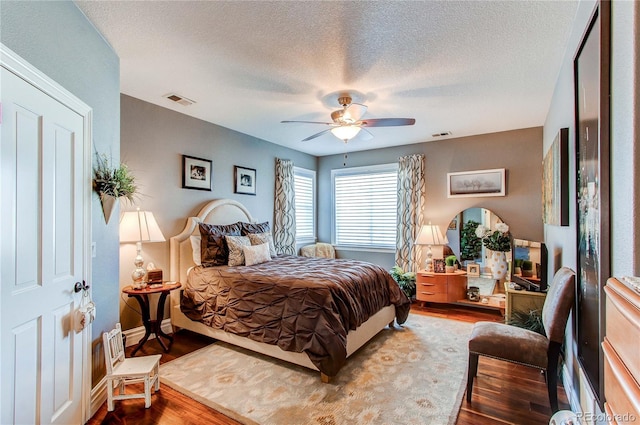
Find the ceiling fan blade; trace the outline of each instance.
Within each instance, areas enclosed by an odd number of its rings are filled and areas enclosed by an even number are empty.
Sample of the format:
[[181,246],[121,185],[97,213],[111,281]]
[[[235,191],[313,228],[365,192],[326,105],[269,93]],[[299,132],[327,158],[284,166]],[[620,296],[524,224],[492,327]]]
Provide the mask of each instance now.
[[400,126],[415,125],[415,119],[411,118],[381,118],[379,119],[366,119],[361,121],[360,124],[363,127],[377,127],[396,126]]
[[363,127],[362,126],[359,133],[356,137],[360,139],[360,140],[367,141],[373,139],[373,134],[365,128]]
[[313,124],[332,125],[336,125],[333,123],[324,122],[308,121],[303,121],[287,120],[283,120],[285,121],[281,121],[281,123],[300,123]]
[[331,129],[327,129],[312,135],[302,140],[302,142],[308,141],[318,137],[330,131],[331,131]]
[[359,120],[364,114],[367,110],[367,106],[362,104],[352,103],[348,106],[347,106],[342,116],[342,120],[349,122],[355,122]]

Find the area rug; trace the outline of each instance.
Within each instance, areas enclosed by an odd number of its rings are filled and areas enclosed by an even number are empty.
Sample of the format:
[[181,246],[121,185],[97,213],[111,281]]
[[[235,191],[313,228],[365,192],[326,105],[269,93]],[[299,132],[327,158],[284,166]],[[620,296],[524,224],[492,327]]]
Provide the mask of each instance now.
[[411,314],[403,326],[383,330],[350,358],[338,375],[328,385],[321,382],[319,372],[293,365],[220,342],[215,343],[162,365],[160,372],[162,383],[245,424],[280,425],[316,424],[321,425],[366,424],[382,424],[451,425],[455,423],[462,399],[468,359],[467,343],[472,324],[439,318]]

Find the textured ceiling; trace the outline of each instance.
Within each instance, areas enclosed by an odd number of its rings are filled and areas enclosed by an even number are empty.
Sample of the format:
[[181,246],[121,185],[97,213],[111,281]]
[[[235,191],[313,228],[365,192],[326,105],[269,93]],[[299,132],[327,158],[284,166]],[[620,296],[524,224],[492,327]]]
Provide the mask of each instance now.
[[[458,137],[543,125],[577,6],[577,1],[476,1],[376,2],[306,1],[302,2],[202,1],[188,2],[134,1],[79,1],[75,2],[114,48],[121,60],[121,91],[125,94],[247,134],[311,154],[322,155],[434,140],[432,134],[447,131]],[[353,91],[356,100],[369,106],[366,118],[411,117],[417,120],[413,127],[370,128],[374,138],[368,141],[354,139],[346,145],[329,133],[306,143],[299,140],[324,129],[314,124],[279,124],[283,120],[330,121],[330,112],[338,108],[336,92]],[[185,108],[162,97],[173,92],[197,102]]]

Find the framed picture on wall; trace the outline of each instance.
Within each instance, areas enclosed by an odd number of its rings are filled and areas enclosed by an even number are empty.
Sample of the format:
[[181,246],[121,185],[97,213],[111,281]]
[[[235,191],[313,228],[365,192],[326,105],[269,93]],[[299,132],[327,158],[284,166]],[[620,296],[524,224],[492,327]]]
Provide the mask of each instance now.
[[467,197],[506,196],[505,183],[505,169],[490,169],[488,170],[457,172],[447,173],[447,194],[448,198]]
[[605,308],[603,288],[610,274],[609,187],[609,152],[610,38],[610,2],[600,1],[574,60],[574,77],[576,145],[576,215],[577,243],[576,306],[575,310],[577,356],[600,407],[604,405],[604,357],[601,347],[604,337],[604,316]]
[[568,150],[569,128],[562,128],[556,136],[549,150],[544,157],[543,162],[543,178],[542,183],[543,195],[542,193],[543,222],[550,225],[569,226],[569,193]]
[[241,194],[256,195],[256,170],[251,168],[244,167],[238,166],[234,166],[235,193]]
[[194,157],[186,155],[182,155],[183,161],[182,184],[182,188],[211,191],[212,189],[212,161],[206,159]]

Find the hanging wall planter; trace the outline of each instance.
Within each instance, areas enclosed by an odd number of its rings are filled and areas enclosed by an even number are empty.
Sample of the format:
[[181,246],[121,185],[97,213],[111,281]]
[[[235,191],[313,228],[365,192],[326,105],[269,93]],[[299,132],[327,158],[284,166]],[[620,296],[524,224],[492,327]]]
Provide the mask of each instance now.
[[121,163],[117,168],[111,167],[109,161],[104,154],[102,155],[96,155],[96,165],[94,169],[94,178],[93,185],[100,198],[106,223],[108,223],[119,199],[123,197],[133,203],[134,196],[137,192],[137,187],[135,184],[135,178],[131,173],[126,165]]
[[102,208],[106,223],[108,223],[117,204],[118,198],[110,195],[105,194],[101,194],[100,197]]

